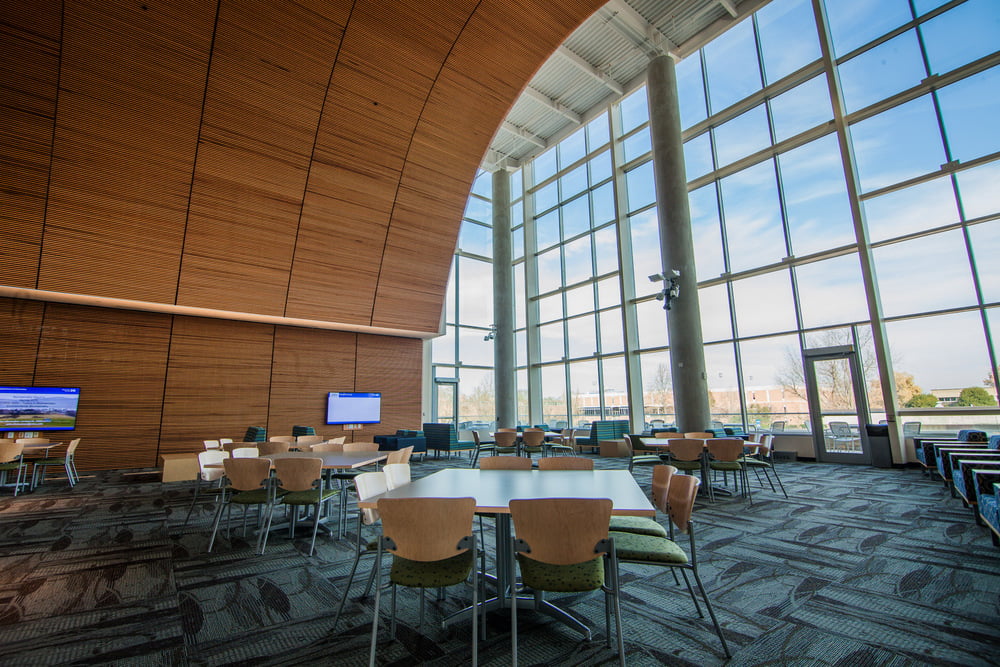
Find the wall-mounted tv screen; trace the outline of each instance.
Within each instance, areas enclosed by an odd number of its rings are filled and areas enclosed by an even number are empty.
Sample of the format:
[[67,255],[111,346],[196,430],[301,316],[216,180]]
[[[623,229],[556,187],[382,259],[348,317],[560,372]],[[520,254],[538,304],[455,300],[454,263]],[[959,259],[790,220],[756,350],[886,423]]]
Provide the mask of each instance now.
[[51,387],[0,386],[0,431],[39,431],[70,430],[75,429],[80,392],[80,388]]
[[372,424],[380,422],[381,392],[328,392],[326,424]]

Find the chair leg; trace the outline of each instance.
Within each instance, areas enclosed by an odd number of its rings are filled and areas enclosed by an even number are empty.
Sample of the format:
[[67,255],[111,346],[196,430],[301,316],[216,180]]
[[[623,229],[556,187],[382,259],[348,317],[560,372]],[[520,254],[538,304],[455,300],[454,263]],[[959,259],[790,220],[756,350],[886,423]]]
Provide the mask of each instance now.
[[[356,548],[355,557],[341,601],[335,614],[332,629],[336,629],[339,619],[349,595],[350,588],[354,578],[362,553],[361,521],[359,516],[359,524]],[[377,565],[373,563],[373,567],[369,579],[369,586]]]
[[211,552],[213,548],[217,533],[226,504],[222,496],[217,501],[218,506],[217,506],[213,522],[213,528],[207,551]]
[[[513,582],[510,587],[511,628],[512,646],[511,650],[512,658],[512,666],[517,667],[518,661],[517,621],[517,586]],[[510,538],[510,556],[512,560],[511,568],[516,571],[516,552],[514,546],[514,537]],[[498,591],[498,595],[502,595],[504,591]],[[513,577],[510,581],[514,582]]]
[[[620,589],[619,571],[616,553],[612,550],[609,556],[610,563],[613,601],[619,663],[620,667],[625,667],[625,661],[623,633],[621,618]],[[610,641],[610,628],[608,628],[609,636]]]
[[71,488],[75,487],[76,481],[72,472],[71,467],[70,458],[66,458],[64,466],[69,483]]
[[372,627],[372,633],[370,645],[370,654],[369,667],[375,667],[376,646],[378,625],[380,609],[381,595],[381,566],[382,546],[380,541],[378,549],[375,567],[378,569],[377,576],[378,581],[375,587],[375,606],[373,614]]
[[786,499],[788,498],[788,494],[784,488],[777,470],[774,466],[772,459],[771,468],[775,474],[775,478],[778,482],[779,486],[781,489],[783,494]]
[[186,527],[189,521],[190,517],[197,502],[200,492],[200,488],[202,481],[201,473],[200,472],[196,478],[196,482],[193,499],[188,511],[184,522],[182,528]]
[[731,653],[717,619],[709,598],[698,573],[696,568],[692,572],[702,597],[708,610],[716,632],[722,644],[726,658],[732,658]]

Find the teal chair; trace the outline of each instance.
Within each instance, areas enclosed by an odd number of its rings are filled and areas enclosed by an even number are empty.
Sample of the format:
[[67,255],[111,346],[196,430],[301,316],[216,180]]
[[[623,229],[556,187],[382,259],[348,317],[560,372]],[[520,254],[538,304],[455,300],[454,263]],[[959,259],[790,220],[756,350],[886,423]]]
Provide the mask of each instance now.
[[476,446],[474,441],[459,441],[455,424],[445,423],[424,423],[423,428],[427,450],[433,450],[437,452],[439,457],[441,452],[445,452],[449,455],[455,452],[468,452],[474,456]]

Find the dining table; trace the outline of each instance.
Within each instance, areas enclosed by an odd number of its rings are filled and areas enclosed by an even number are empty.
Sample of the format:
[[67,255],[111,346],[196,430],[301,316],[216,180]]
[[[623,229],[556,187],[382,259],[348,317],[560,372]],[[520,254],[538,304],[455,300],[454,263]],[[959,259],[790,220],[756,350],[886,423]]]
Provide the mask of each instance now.
[[[516,584],[515,561],[510,546],[512,531],[509,504],[512,499],[577,498],[585,499],[606,498],[612,500],[612,515],[655,517],[655,507],[631,474],[625,470],[507,470],[445,469],[379,495],[359,501],[359,508],[377,508],[377,501],[383,498],[475,498],[476,513],[495,515],[495,550],[496,574],[487,578],[495,583],[497,595],[482,602],[486,611],[509,608],[508,591]],[[590,629],[574,617],[546,600],[540,594],[515,598],[519,609],[534,609],[547,614],[576,629],[590,639]],[[448,625],[472,614],[473,608],[469,607],[444,618],[442,625]]]

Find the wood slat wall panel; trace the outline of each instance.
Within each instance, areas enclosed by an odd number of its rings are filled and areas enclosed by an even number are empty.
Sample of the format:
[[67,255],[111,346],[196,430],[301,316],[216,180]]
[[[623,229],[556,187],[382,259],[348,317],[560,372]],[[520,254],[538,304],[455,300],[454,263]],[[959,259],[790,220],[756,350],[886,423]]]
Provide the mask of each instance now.
[[322,106],[350,4],[311,1],[308,6],[252,0],[232,0],[222,3],[215,40],[184,251],[178,303],[283,316],[288,282],[303,194]]
[[52,434],[47,437],[64,441],[76,437],[83,438],[77,454],[79,470],[146,467],[156,465],[156,444],[159,433],[162,390],[170,335],[170,316],[156,314],[49,303],[46,307],[34,384],[38,386],[75,386],[81,388],[78,426],[72,433]]
[[4,3],[0,11],[0,111],[0,203],[0,227],[3,231],[3,240],[0,244],[0,284],[33,288],[36,282],[42,239],[59,73],[59,40],[61,21],[60,2],[40,1],[31,3]]
[[249,425],[267,425],[271,359],[275,326],[269,325],[199,318],[175,317],[169,357],[160,440],[160,453],[194,451],[202,448],[202,440],[222,437],[242,438]]
[[178,267],[188,202],[215,11],[215,3],[193,0],[143,4],[121,0],[67,0],[65,4],[60,93],[49,204],[39,282],[41,289],[173,303],[176,295]]
[[[399,0],[388,2],[369,0],[356,4],[331,82],[303,212],[300,238],[291,277],[287,316],[323,318],[336,311],[338,320],[369,325],[389,220],[413,131],[435,78],[476,3],[468,2],[435,5]],[[409,272],[410,267],[388,267],[391,272]]]
[[[398,192],[383,259],[383,266],[415,266],[413,273],[381,272],[372,321],[380,326],[398,326],[402,323],[419,330],[435,331],[439,325],[444,293],[465,202],[477,167],[496,129],[521,89],[544,60],[580,22],[604,4],[599,1],[540,3],[530,8],[505,0],[481,2],[453,49],[435,85],[415,131]],[[506,29],[517,24],[518,30]]]
[[398,429],[420,429],[424,420],[421,411],[421,373],[423,344],[420,340],[368,335],[358,335],[356,386],[357,391],[382,391],[381,424],[365,426],[363,430],[354,432],[353,439],[357,441],[370,440],[372,435],[393,433]]
[[358,335],[354,333],[280,327],[276,331],[273,358],[274,369],[271,383],[268,428],[269,435],[290,435],[294,425],[313,426],[318,434],[333,437],[349,434],[339,426],[325,425],[327,393],[331,391],[353,391],[355,387],[355,359]]
[[0,385],[32,385],[45,303],[4,298],[0,298]]

